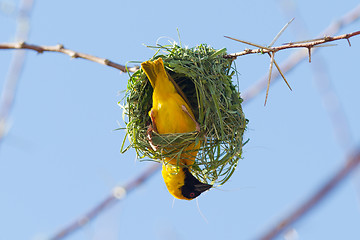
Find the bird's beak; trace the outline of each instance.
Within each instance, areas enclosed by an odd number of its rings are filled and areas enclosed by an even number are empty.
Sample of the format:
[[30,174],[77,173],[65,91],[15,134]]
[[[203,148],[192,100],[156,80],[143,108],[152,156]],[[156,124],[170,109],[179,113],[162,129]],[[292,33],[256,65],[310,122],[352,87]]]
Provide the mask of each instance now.
[[213,186],[208,184],[203,183],[199,183],[194,185],[195,190],[200,192],[204,192],[208,190]]

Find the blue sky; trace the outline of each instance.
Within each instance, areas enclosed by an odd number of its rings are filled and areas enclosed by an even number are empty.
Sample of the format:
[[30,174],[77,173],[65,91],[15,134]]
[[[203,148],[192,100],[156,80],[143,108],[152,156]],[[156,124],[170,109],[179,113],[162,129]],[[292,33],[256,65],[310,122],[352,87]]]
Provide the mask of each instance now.
[[[251,140],[244,148],[243,158],[232,178],[223,186],[200,196],[198,202],[174,200],[167,191],[160,174],[157,174],[122,201],[82,229],[67,238],[71,240],[100,239],[254,239],[311,194],[340,167],[350,150],[360,142],[360,121],[358,91],[360,84],[358,77],[360,37],[353,37],[351,49],[345,41],[339,41],[336,46],[324,48],[312,56],[312,63],[303,62],[286,76],[294,91],[290,91],[280,80],[271,86],[267,106],[263,107],[265,96],[264,91],[244,106],[245,115],[250,120],[245,137]],[[86,212],[110,193],[115,186],[123,184],[145,170],[150,163],[137,161],[134,150],[121,154],[120,149],[125,132],[113,130],[123,125],[122,112],[116,103],[122,98],[128,79],[128,75],[98,64],[56,53],[39,54],[27,52],[26,64],[19,83],[16,100],[9,122],[9,131],[0,147],[0,240],[17,239],[44,240]],[[154,45],[158,39],[164,44],[169,39],[178,39],[177,28],[180,32],[182,44],[191,47],[204,42],[217,49],[226,47],[230,53],[240,51],[248,46],[224,38],[225,35],[265,45],[269,44],[278,31],[294,16],[295,20],[275,44],[314,38],[331,23],[356,6],[358,1],[271,1],[180,1],[172,3],[168,1],[62,1],[36,1],[31,19],[31,32],[28,42],[41,45],[63,44],[67,48],[101,57],[123,64],[129,61],[145,61],[155,53],[143,45]],[[345,181],[322,203],[294,226],[299,239],[360,239],[359,176]],[[352,141],[343,148],[334,134],[333,128],[314,74],[313,68],[318,69],[317,64],[323,64],[335,93],[339,99],[352,134]],[[240,91],[244,92],[268,71],[269,57],[260,55],[240,57],[236,62],[240,77]],[[2,8],[0,12],[0,42],[13,42],[16,26],[15,16]],[[2,89],[13,51],[0,50],[0,85]],[[340,34],[359,30],[359,21],[340,29]],[[295,51],[288,50],[276,54],[279,64]],[[16,7],[19,1],[0,1]],[[307,34],[300,31],[301,25],[305,26]],[[336,125],[342,130],[346,126]]]

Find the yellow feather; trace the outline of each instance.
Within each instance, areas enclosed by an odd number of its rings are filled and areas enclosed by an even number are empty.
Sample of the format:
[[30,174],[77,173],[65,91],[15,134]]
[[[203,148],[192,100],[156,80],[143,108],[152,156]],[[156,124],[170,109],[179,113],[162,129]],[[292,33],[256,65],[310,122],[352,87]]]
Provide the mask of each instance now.
[[[194,115],[191,109],[184,99],[178,92],[169,77],[164,67],[162,58],[159,58],[154,61],[147,61],[141,64],[141,66],[148,78],[153,88],[153,105],[149,114],[152,120],[153,128],[157,130],[159,134],[178,133],[182,133],[191,132],[196,130],[196,123],[194,119]],[[171,159],[165,158],[163,166],[162,174],[166,185],[170,193],[177,198],[184,199],[188,199],[183,197],[179,189],[184,183],[184,173],[181,167],[173,166],[177,164],[177,159]],[[192,144],[184,150],[180,157],[180,164],[191,167],[195,160],[200,144]],[[183,109],[185,106],[187,113]]]

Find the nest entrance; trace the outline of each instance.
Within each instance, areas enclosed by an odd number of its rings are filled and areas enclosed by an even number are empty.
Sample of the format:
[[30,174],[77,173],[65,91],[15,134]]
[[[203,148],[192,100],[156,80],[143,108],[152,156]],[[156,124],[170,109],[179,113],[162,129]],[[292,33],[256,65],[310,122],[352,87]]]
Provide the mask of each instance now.
[[168,71],[169,74],[178,86],[186,98],[185,100],[190,106],[191,107],[195,117],[195,119],[198,119],[199,115],[199,110],[196,93],[195,86],[194,82],[184,74],[179,74],[175,72],[171,71]]

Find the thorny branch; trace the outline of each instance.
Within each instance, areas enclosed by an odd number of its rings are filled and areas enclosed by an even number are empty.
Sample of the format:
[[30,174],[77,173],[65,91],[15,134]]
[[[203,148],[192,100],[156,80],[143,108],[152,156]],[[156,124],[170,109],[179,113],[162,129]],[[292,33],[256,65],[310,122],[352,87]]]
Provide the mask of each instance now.
[[[360,18],[360,4],[348,12],[332,23],[325,29],[319,34],[317,38],[320,38],[324,36],[328,36],[335,35],[340,29],[349,24],[354,22]],[[282,73],[286,73],[292,70],[295,66],[306,58],[307,54],[301,49],[291,54],[291,56],[286,59],[283,64],[280,65],[281,71]],[[265,89],[268,83],[268,76],[265,76],[258,81],[258,82],[254,84],[242,94],[242,98],[247,101],[252,99],[259,94],[259,92]],[[272,79],[274,80],[280,76],[280,72],[273,72]],[[314,48],[312,52],[320,48]]]
[[276,52],[286,49],[293,48],[307,48],[308,54],[309,62],[311,62],[311,52],[312,48],[320,46],[325,46],[321,44],[344,39],[348,41],[349,46],[352,46],[349,39],[352,37],[360,34],[360,31],[358,31],[333,37],[328,36],[321,38],[314,39],[305,41],[296,42],[292,42],[276,47],[272,47],[272,44],[276,41],[279,36],[285,29],[293,20],[293,18],[289,23],[288,22],[274,39],[272,43],[268,47],[264,46],[260,46],[260,45],[230,37],[226,36],[225,37],[245,44],[253,46],[258,47],[258,49],[246,49],[241,52],[230,54],[223,56],[226,58],[230,58],[235,59],[239,56],[243,56],[249,54],[262,53],[268,53],[270,57],[270,65],[267,84],[266,95],[264,105],[266,105],[272,74],[272,70],[274,63],[277,68],[280,74],[285,82],[291,91],[291,88],[286,79],[281,69],[276,62],[274,56]]
[[[278,224],[275,228],[274,232],[269,232],[269,235],[264,235],[263,239],[267,239],[267,236],[274,236],[284,230],[288,226],[308,212],[316,204],[321,200],[342,180],[359,164],[359,153],[350,159],[345,166],[336,173],[334,177],[330,179],[326,185],[317,192],[303,205],[290,216]],[[126,68],[125,66],[116,63],[109,60],[78,52],[65,48],[61,45],[53,46],[41,46],[28,44],[24,42],[19,43],[6,43],[0,44],[0,49],[26,49],[33,50],[39,53],[47,52],[60,52],[74,58],[81,58],[109,66],[124,72],[135,72],[139,67]],[[230,54],[224,57],[234,58],[244,55],[258,53],[269,53],[272,58],[273,58],[272,54],[278,51],[290,48],[305,48],[310,49],[314,47],[325,43],[342,39],[346,39],[350,43],[349,39],[354,36],[359,35],[360,31],[359,31],[334,37],[327,37],[310,40],[311,41],[289,43],[278,47],[263,47],[261,46],[257,49],[247,49],[241,52]],[[57,233],[52,239],[62,239],[77,230],[96,217],[104,210],[116,203],[121,197],[116,196],[116,194],[112,194],[86,214]],[[149,178],[158,170],[160,165],[149,167],[145,172],[123,187],[124,193],[131,191],[143,183]],[[272,62],[277,68],[279,71],[279,67],[273,59]],[[250,98],[245,97],[245,101]],[[248,42],[242,41],[243,42],[248,44]],[[294,67],[293,64],[290,68]]]
[[[295,212],[295,217],[292,215],[280,223],[276,228],[275,234],[278,234],[285,229],[285,227],[290,225],[306,213],[321,200],[342,180],[359,164],[359,155],[354,156],[356,157],[350,159],[348,163],[336,174],[334,178],[330,179],[326,185],[301,207],[301,209]],[[103,210],[109,207],[119,200],[114,195],[110,195],[102,202],[87,214],[69,225],[54,236],[51,240],[57,240],[62,239],[66,236],[79,229],[89,221],[90,221],[100,214]],[[290,43],[286,45],[278,47],[272,47],[276,51],[271,51],[264,49],[244,50],[248,52],[238,56],[254,53],[269,53],[272,59],[272,63],[274,64],[281,74],[280,68],[274,60],[274,53],[281,50],[289,48],[296,48],[305,47],[309,49],[317,45],[332,41],[343,39],[347,39],[360,34],[360,31],[352,33],[341,35],[334,37],[327,37],[319,39],[315,39],[310,42],[302,42]],[[144,172],[144,174],[135,179],[136,185],[130,184],[131,188],[125,186],[123,190],[127,191],[132,190],[143,182],[152,175],[152,173],[159,169],[159,165],[157,166],[153,166]],[[41,50],[46,51],[42,46],[40,49],[32,49],[36,51]],[[262,239],[272,239],[267,237],[270,235],[266,235]],[[4,46],[0,43],[0,49]],[[64,53],[74,57],[70,54],[63,52]],[[33,44],[28,46],[34,46]],[[47,51],[51,51],[51,49],[47,50]],[[84,58],[87,59],[93,61],[88,58]],[[103,63],[100,64],[109,65]],[[274,234],[273,232],[268,234]],[[134,70],[137,69],[135,66]]]
[[134,72],[138,70],[140,68],[136,66],[128,68],[125,66],[114,62],[109,60],[110,59],[101,58],[91,55],[83,53],[77,52],[73,50],[65,48],[64,46],[60,44],[55,46],[44,46],[29,44],[25,42],[21,42],[17,43],[4,43],[0,44],[0,49],[24,49],[33,50],[39,53],[48,52],[57,52],[62,53],[68,55],[73,58],[80,58],[95,62],[104,65],[117,69],[123,72]]
[[[350,47],[351,45],[350,41],[349,39],[354,36],[359,35],[360,35],[360,31],[350,33],[341,35],[333,37],[328,36],[321,38],[304,41],[296,42],[291,42],[280,46],[274,47],[264,47],[257,45],[254,46],[256,46],[260,48],[256,49],[245,49],[244,51],[236,53],[229,54],[224,56],[226,58],[236,58],[240,56],[249,55],[247,54],[264,53],[274,53],[285,49],[296,48],[306,48],[310,50],[310,49],[314,47],[322,44],[339,40],[344,39],[348,41]],[[246,41],[245,41],[226,36],[225,37],[227,38],[244,43],[249,45],[255,45]],[[309,62],[311,62],[311,56],[309,53]]]
[[[284,230],[286,226],[290,225],[297,220],[311,209],[315,205],[321,200],[342,180],[358,165],[359,161],[359,155],[356,155],[355,158],[351,158],[349,162],[336,174],[334,178],[330,179],[326,185],[301,207],[301,209],[296,211],[294,217],[294,214],[280,223],[276,228],[276,232],[270,232],[267,234],[278,234]],[[54,240],[59,240],[79,229],[89,221],[90,221],[96,217],[105,209],[116,203],[119,199],[112,194],[106,198],[97,206],[79,219],[75,221],[60,231],[55,236],[50,239]],[[128,192],[146,181],[152,174],[158,170],[160,165],[156,165],[152,166],[144,172],[144,173],[133,181],[137,184],[131,183],[123,188],[127,192]],[[269,53],[273,62],[280,73],[279,67],[274,60],[274,52],[268,52]],[[331,41],[333,41],[346,38],[345,35],[339,35],[341,36],[333,37]],[[318,41],[320,42],[325,39],[316,39],[317,42],[313,46],[324,43],[317,43]],[[358,31],[357,34],[352,33],[348,36],[349,38],[356,35],[360,34]],[[271,239],[272,235],[270,238],[266,238],[270,235],[267,235],[262,238],[265,239]],[[330,41],[327,38],[326,41]],[[293,46],[301,47],[297,45]]]
[[[20,42],[18,43],[0,43],[0,49],[24,49],[33,50],[39,53],[48,52],[57,52],[62,53],[68,55],[73,58],[80,58],[95,62],[104,65],[112,67],[119,70],[123,72],[135,72],[140,68],[137,66],[128,68],[123,65],[114,62],[104,58],[100,58],[95,56],[83,53],[77,52],[73,50],[65,48],[63,45],[49,46],[43,46],[39,45],[29,44],[25,42]],[[262,53],[275,53],[282,50],[292,48],[306,48],[310,49],[314,47],[325,43],[334,41],[342,39],[347,39],[350,45],[349,39],[354,36],[360,35],[360,30],[355,32],[341,35],[333,37],[330,36],[322,38],[299,42],[291,42],[281,46],[275,47],[264,47],[257,45],[241,40],[226,36],[227,38],[247,44],[260,47],[257,49],[245,49],[244,51],[236,53],[228,54],[223,57],[228,58],[234,58],[245,55],[249,54]]]

